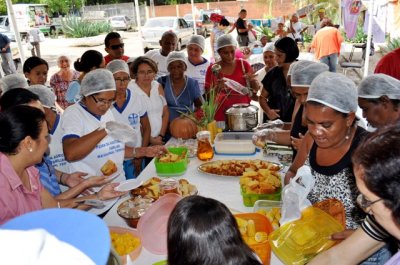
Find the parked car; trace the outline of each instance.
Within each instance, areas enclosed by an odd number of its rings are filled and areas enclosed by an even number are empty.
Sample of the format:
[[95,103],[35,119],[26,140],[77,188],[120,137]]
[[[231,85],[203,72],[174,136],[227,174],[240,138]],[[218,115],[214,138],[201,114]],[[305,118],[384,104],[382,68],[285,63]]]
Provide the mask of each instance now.
[[126,30],[126,31],[133,28],[134,26],[134,21],[132,20],[128,17],[123,15],[118,15],[120,16],[113,16],[109,18],[109,22],[112,28],[116,30]]
[[141,33],[142,37],[142,41],[144,49],[144,53],[151,49],[161,48],[159,42],[164,32],[168,31],[172,31],[178,36],[177,50],[181,50],[183,46],[187,45],[190,39],[193,34],[193,29],[189,25],[183,18],[173,17],[155,17],[147,20],[145,24],[142,28],[142,32]]
[[[210,34],[214,25],[207,14],[203,14],[199,16],[195,16],[196,22],[196,28],[197,34],[206,37]],[[184,17],[184,18],[193,29],[193,18],[192,14],[186,14]]]

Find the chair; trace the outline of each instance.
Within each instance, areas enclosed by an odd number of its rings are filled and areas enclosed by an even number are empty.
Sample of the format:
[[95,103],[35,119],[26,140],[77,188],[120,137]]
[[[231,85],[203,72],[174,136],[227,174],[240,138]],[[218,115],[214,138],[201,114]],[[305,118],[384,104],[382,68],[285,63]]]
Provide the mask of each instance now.
[[[363,44],[354,44],[352,47],[351,52],[349,58],[349,60],[345,62],[340,62],[340,65],[345,75],[347,74],[347,70],[352,69],[360,69],[360,72],[364,65],[366,54],[366,43],[361,43]],[[356,62],[352,61],[355,49],[362,49],[362,52],[361,61]]]

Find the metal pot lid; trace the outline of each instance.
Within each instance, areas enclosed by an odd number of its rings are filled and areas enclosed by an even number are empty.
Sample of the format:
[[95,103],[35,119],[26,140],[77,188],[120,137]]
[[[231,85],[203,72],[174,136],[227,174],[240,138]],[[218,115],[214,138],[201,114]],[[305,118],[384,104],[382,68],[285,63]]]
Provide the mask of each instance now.
[[250,104],[240,103],[242,104],[233,104],[232,107],[231,107],[225,111],[225,114],[235,115],[240,114],[250,114],[257,113],[258,111],[258,107],[255,106]]

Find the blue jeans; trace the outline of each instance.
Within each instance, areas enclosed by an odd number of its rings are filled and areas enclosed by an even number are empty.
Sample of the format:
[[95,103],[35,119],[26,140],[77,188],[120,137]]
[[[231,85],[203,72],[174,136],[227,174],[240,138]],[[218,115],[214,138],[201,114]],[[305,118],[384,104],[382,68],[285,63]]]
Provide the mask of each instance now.
[[329,66],[329,71],[332,72],[336,72],[336,66],[338,62],[338,54],[335,53],[327,56],[325,56],[320,58],[320,62],[325,64]]
[[392,256],[392,254],[390,250],[389,249],[388,245],[386,245],[380,249],[368,258],[359,264],[360,265],[384,265]]

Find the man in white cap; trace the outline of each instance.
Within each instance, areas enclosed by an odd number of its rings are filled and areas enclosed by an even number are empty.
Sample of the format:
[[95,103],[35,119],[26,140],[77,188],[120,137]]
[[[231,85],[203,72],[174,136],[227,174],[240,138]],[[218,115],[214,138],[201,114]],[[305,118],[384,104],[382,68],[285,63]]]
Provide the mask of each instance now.
[[201,95],[204,95],[205,91],[204,89],[205,79],[207,69],[210,64],[210,62],[202,56],[204,50],[205,44],[205,40],[203,36],[197,35],[193,35],[190,40],[187,46],[187,50],[188,58],[186,74],[194,79],[198,81],[199,86]]

